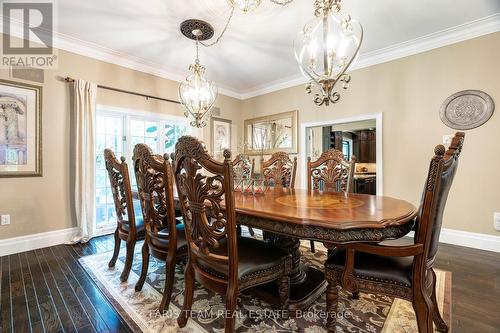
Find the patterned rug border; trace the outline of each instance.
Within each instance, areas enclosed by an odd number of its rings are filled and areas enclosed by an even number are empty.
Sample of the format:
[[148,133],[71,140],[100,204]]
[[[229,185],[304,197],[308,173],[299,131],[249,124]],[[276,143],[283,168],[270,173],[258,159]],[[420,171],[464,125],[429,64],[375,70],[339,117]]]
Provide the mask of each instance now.
[[112,253],[112,251],[108,251],[97,254],[90,255],[82,257],[78,260],[81,265],[86,273],[91,277],[92,281],[98,288],[113,307],[117,312],[133,333],[143,333],[143,330],[139,326],[117,300],[101,281],[94,273],[91,268],[87,262],[92,257],[102,255],[108,253]]
[[[102,281],[103,277],[96,276],[93,269],[89,263],[93,258],[103,256],[111,256],[113,250],[81,257],[78,261],[88,275],[105,297],[118,313],[121,318],[127,325],[131,332],[138,333],[149,332],[147,327],[142,328],[138,323],[140,319],[136,320],[132,317],[136,314],[130,314],[120,303],[117,296],[113,295],[115,291],[110,291]],[[452,273],[444,270],[438,270],[444,274],[443,299],[441,312],[444,320],[449,325],[449,333],[453,332],[452,331],[451,323],[452,317],[451,313],[452,309],[452,297],[451,293],[452,285]],[[125,253],[123,247],[120,251],[120,257]],[[176,332],[184,332],[184,329],[177,328]],[[300,246],[306,250],[310,250],[306,246],[302,245]],[[130,274],[131,276],[136,275],[133,271]],[[150,286],[152,290],[158,293],[152,286]],[[116,265],[119,266],[119,260]],[[192,324],[193,320],[188,323]],[[148,283],[145,284],[145,288],[148,284]],[[192,326],[198,326],[197,324]]]

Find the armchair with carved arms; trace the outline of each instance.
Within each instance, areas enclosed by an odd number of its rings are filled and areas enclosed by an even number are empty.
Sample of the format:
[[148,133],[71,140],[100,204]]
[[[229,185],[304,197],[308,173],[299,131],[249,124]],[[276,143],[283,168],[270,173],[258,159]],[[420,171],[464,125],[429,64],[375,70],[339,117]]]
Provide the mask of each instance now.
[[334,249],[331,253],[325,265],[325,274],[328,284],[326,297],[327,301],[328,320],[327,324],[328,332],[335,332],[335,321],[338,299],[338,286],[342,285],[352,292],[357,293],[361,291],[382,294],[405,299],[411,301],[416,315],[419,333],[433,333],[433,321],[439,332],[447,332],[448,328],[439,311],[436,299],[436,275],[433,268],[434,261],[438,250],[438,243],[446,201],[458,166],[458,162],[464,140],[465,134],[457,131],[448,150],[443,145],[438,145],[435,149],[435,155],[431,161],[419,212],[415,221],[416,229],[413,244],[404,246],[379,244],[354,244]]

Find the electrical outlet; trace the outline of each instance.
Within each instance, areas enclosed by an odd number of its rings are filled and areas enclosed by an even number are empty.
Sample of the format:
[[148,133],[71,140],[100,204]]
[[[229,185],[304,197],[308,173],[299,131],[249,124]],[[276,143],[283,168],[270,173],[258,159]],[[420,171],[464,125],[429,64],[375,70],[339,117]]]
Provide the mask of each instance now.
[[495,230],[500,231],[500,212],[495,212],[494,215],[494,226]]
[[443,135],[443,144],[447,149],[451,144],[452,140],[454,136],[453,134],[449,135]]
[[10,215],[1,215],[1,225],[10,225]]

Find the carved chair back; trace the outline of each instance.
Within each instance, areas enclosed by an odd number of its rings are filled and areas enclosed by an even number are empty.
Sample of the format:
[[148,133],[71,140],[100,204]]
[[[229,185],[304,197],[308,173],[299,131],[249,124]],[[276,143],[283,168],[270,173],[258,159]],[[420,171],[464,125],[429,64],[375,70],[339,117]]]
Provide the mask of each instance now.
[[254,159],[250,159],[248,155],[240,154],[236,156],[236,158],[232,161],[234,173],[235,178],[240,179],[248,179],[252,178],[253,174],[255,161]]
[[442,145],[438,145],[435,149],[435,155],[430,163],[429,171],[418,215],[416,221],[415,244],[424,244],[424,253],[423,258],[428,262],[421,262],[422,265],[427,264],[428,268],[432,266],[438,248],[438,244],[442,223],[443,214],[447,199],[458,165],[458,161],[463,145],[465,134],[457,131],[448,150]]
[[315,161],[311,161],[311,157],[308,157],[307,168],[308,184],[308,190],[319,190],[335,192],[344,192],[348,193],[353,191],[353,179],[355,168],[355,156],[352,156],[351,161],[345,160],[342,152],[335,149],[329,149],[321,154],[321,156]]
[[125,161],[125,157],[122,156],[119,162],[116,158],[114,152],[110,149],[104,149],[105,166],[109,177],[118,223],[118,227],[121,232],[129,233],[134,236],[136,232],[136,225],[132,194],[128,169],[127,163]]
[[294,157],[293,162],[290,158],[289,154],[284,152],[277,152],[272,155],[270,159],[266,161],[262,160],[261,165],[261,170],[264,180],[269,183],[274,183],[274,187],[294,188],[295,182],[296,173],[297,165],[297,157]]
[[[231,161],[231,154],[229,150],[224,150],[224,161],[220,163],[212,159],[202,142],[192,136],[183,136],[177,142],[175,152],[175,174],[179,200],[184,221],[189,254],[189,262],[197,272],[204,272],[198,266],[208,267],[229,267],[228,277],[229,281],[237,281],[238,258],[237,251],[236,217],[233,190],[233,165]],[[227,256],[215,253],[220,246],[227,246]]]
[[173,190],[173,185],[174,181],[172,167],[169,161],[169,155],[154,155],[151,149],[146,144],[137,144],[134,148],[133,156],[134,166],[138,192],[141,204],[146,232],[151,236],[158,236],[158,232],[168,227],[168,231],[169,246],[176,247],[176,223]]

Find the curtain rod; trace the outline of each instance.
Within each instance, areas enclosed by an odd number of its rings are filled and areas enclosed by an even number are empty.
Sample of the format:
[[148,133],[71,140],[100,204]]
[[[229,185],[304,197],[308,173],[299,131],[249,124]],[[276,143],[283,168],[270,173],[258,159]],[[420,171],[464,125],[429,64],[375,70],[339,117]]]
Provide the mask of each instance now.
[[[144,97],[147,99],[153,99],[167,102],[171,103],[180,104],[182,104],[178,101],[164,98],[155,96],[148,95],[131,91],[120,89],[102,85],[97,85],[98,88],[123,93],[137,96]],[[63,79],[65,80],[64,81],[71,83],[75,81],[73,78],[67,77]]]

